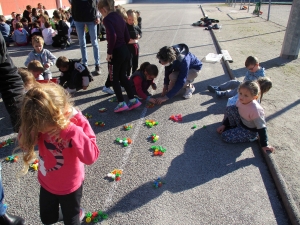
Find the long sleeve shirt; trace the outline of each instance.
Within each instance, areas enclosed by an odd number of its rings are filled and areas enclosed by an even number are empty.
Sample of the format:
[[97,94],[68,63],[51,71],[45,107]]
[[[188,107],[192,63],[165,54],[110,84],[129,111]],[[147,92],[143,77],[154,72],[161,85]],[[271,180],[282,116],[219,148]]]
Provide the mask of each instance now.
[[[33,60],[37,60],[41,62],[42,66],[43,65],[47,63],[50,63],[51,66],[55,64],[57,58],[48,50],[47,49],[43,49],[41,53],[37,53],[33,50],[34,51],[30,52],[24,64],[27,67],[30,61],[31,62]],[[50,72],[50,67],[46,69],[45,68],[45,72]]]

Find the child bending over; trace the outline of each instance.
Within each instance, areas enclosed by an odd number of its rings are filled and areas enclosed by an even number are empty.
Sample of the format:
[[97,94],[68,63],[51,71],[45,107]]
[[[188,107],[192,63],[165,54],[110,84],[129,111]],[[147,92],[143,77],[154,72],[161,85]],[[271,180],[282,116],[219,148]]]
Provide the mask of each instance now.
[[130,80],[132,84],[133,89],[135,93],[138,97],[148,101],[152,103],[155,103],[155,99],[150,97],[152,95],[148,92],[148,88],[151,86],[154,91],[157,87],[154,81],[158,74],[158,70],[157,66],[148,62],[143,62],[145,63],[142,63],[139,69],[135,72],[133,74],[130,78]]
[[24,64],[27,68],[30,61],[31,62],[32,60],[36,60],[40,61],[44,68],[44,70],[43,75],[45,80],[49,80],[52,79],[52,74],[50,70],[50,66],[54,65],[56,60],[56,57],[48,50],[43,48],[44,43],[44,39],[42,37],[38,36],[34,36],[32,39],[32,43],[34,50],[31,52],[29,54]]
[[239,86],[238,90],[239,98],[236,105],[226,107],[225,119],[223,121],[221,126],[217,128],[217,132],[221,134],[222,138],[225,142],[232,143],[250,142],[259,139],[262,149],[266,152],[267,150],[272,152],[276,149],[268,144],[267,129],[264,115],[264,111],[260,104],[256,101],[259,97],[260,93],[260,89],[258,83],[254,81],[246,81]]
[[78,60],[74,59],[69,59],[63,56],[61,56],[57,59],[56,64],[57,67],[61,73],[60,80],[59,84],[65,88],[70,93],[76,92],[76,91],[81,89],[86,90],[89,85],[90,82],[94,80],[90,72],[86,66],[80,63],[81,59]]
[[39,163],[38,180],[41,186],[39,199],[40,205],[40,217],[43,224],[52,224],[59,221],[59,204],[61,208],[64,224],[80,225],[80,221],[84,216],[83,209],[80,208],[84,178],[84,164],[89,165],[95,162],[99,155],[99,150],[96,143],[96,137],[89,123],[79,110],[75,109],[70,101],[70,97],[63,88],[56,84],[52,83],[48,83],[30,89],[25,95],[21,109],[21,124],[18,145],[24,152],[24,167],[21,173],[26,175],[30,163],[35,159],[35,155],[34,146],[38,146]]
[[[231,80],[229,81],[224,83],[218,86],[213,86],[209,85],[207,88],[210,92],[215,93],[216,93],[217,97],[225,97],[229,98],[234,96],[238,93],[237,92],[239,86],[242,82],[238,80]],[[258,79],[260,77],[264,77],[265,75],[265,70],[264,68],[259,66],[259,61],[257,57],[250,56],[246,59],[245,63],[245,67],[247,68],[246,76],[245,74],[244,82],[247,81],[254,81]]]

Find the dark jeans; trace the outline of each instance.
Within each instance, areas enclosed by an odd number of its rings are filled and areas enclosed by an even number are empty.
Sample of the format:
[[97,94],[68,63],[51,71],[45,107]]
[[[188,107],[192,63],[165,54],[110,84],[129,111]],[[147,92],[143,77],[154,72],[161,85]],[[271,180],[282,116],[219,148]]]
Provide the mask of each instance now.
[[65,195],[56,195],[49,192],[42,187],[40,189],[40,214],[41,220],[43,224],[52,224],[58,222],[59,214],[59,204],[60,204],[63,216],[63,220],[65,225],[80,225],[79,217],[80,211],[80,201],[81,203],[83,184],[77,190],[69,194]]
[[139,45],[137,44],[129,44],[127,45],[131,55],[130,58],[130,59],[127,70],[127,75],[128,77],[135,72],[138,68],[139,51]]
[[118,100],[118,102],[123,102],[124,100],[121,89],[120,83],[122,84],[126,91],[129,99],[133,99],[134,97],[131,85],[126,75],[127,68],[130,57],[130,53],[126,44],[122,46],[113,50],[113,56],[112,60],[110,64],[113,68],[112,67],[113,75],[112,73],[113,81],[112,79],[113,84],[113,88],[115,93]]

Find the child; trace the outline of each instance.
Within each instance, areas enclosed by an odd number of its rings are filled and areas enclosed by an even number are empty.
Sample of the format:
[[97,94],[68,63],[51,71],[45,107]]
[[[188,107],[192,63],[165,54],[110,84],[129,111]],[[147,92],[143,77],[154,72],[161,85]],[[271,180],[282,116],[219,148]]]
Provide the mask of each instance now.
[[16,16],[12,22],[13,28],[15,30],[19,28],[16,28],[16,23],[19,22],[20,22],[21,18],[21,14],[16,14]]
[[138,97],[148,101],[152,103],[156,103],[154,98],[150,98],[151,94],[148,92],[148,88],[151,86],[154,91],[157,87],[155,83],[153,82],[154,78],[156,78],[158,74],[158,70],[157,66],[148,62],[143,62],[140,67],[130,78],[132,85],[133,89],[138,96]]
[[41,30],[38,22],[34,22],[33,24],[32,22],[31,37],[32,40],[32,37],[37,36],[41,36],[42,38],[42,32]]
[[31,19],[31,23],[37,22],[39,18],[38,13],[36,8],[32,8]]
[[81,89],[86,90],[93,78],[90,72],[86,66],[80,63],[81,59],[77,60],[73,59],[69,59],[63,56],[61,56],[57,59],[56,64],[57,68],[60,70],[61,74],[60,78],[60,82],[59,84],[65,88],[70,93],[76,92],[76,91]]
[[[131,88],[130,83],[126,76],[127,67],[129,62],[130,54],[127,45],[130,39],[128,31],[124,20],[118,13],[114,12],[114,0],[100,0],[98,4],[98,8],[100,12],[104,17],[103,22],[106,28],[108,47],[106,60],[110,63],[110,68],[112,71],[111,75],[112,75],[113,88],[119,103],[113,112],[120,112],[126,110],[131,110],[140,106],[141,102],[135,98],[133,92]],[[128,106],[124,101],[121,89],[120,82],[121,82],[125,89],[127,93],[129,100]]]
[[18,73],[21,77],[23,81],[24,85],[25,91],[27,91],[35,86],[39,85],[32,73],[27,70],[29,69],[23,68],[19,68],[18,71]]
[[232,143],[248,142],[256,140],[259,136],[260,145],[265,152],[268,150],[272,152],[275,150],[272,146],[268,145],[268,141],[266,124],[264,116],[264,110],[257,101],[260,94],[260,91],[258,83],[254,81],[246,81],[239,86],[238,90],[239,98],[236,105],[226,107],[225,119],[223,121],[221,126],[217,128],[217,132],[221,134],[222,138],[225,142]]
[[29,24],[27,19],[24,17],[19,21],[22,23],[23,27],[28,33],[29,34],[31,34],[31,32],[30,28],[28,24]]
[[7,48],[9,45],[10,30],[10,26],[6,23],[6,18],[2,15],[0,15],[0,32],[1,32],[4,39],[6,43]]
[[[224,83],[219,86],[212,86],[210,85],[207,87],[210,92],[215,93],[216,93],[217,97],[228,97],[226,98],[232,97],[237,94],[237,90],[239,86],[242,82],[241,82],[237,80],[231,80],[229,81]],[[260,77],[264,77],[265,75],[265,70],[264,68],[259,66],[259,61],[257,57],[250,56],[245,60],[245,65],[247,69],[246,75],[244,79],[244,81],[249,81],[247,80],[253,81],[257,80]]]
[[28,40],[29,36],[28,32],[24,29],[22,24],[21,22],[17,22],[16,25],[16,31],[15,29],[12,35],[12,38],[15,42],[16,46],[24,46],[28,45]]
[[138,26],[141,30],[142,28],[142,19],[140,15],[141,14],[140,11],[136,11]]
[[57,12],[57,14],[55,14],[55,21],[59,21],[56,24],[56,29],[57,33],[58,34],[53,37],[53,42],[52,46],[55,47],[60,47],[63,49],[70,46],[69,42],[68,41],[68,32],[69,28],[67,24],[62,20],[62,16],[60,12]]
[[44,80],[44,75],[43,77],[44,69],[44,68],[40,61],[36,60],[31,60],[33,61],[30,61],[27,67],[28,71],[32,73],[35,79],[35,80],[39,81],[37,80]]
[[137,19],[136,15],[134,11],[130,9],[130,10],[127,11],[127,28],[129,32],[130,38],[130,40],[127,45],[131,55],[130,61],[127,70],[127,76],[129,77],[131,74],[131,68],[133,73],[137,70],[138,66],[139,50],[139,46],[138,41],[141,37],[142,36],[142,32],[138,26],[137,25]]
[[45,27],[45,22],[48,21],[49,23],[49,17],[45,14],[40,14],[39,17],[38,21],[40,24],[40,28],[42,31]]
[[53,41],[52,37],[55,36],[56,32],[53,28],[52,30],[52,27],[50,23],[51,22],[46,21],[45,24],[45,28],[42,32],[42,33],[44,39],[45,45],[52,45]]
[[42,37],[38,36],[34,36],[32,39],[32,43],[34,50],[31,52],[29,54],[25,62],[25,66],[27,67],[29,62],[33,61],[31,60],[36,60],[40,61],[43,66],[45,70],[43,74],[45,80],[49,80],[52,79],[52,74],[50,70],[50,66],[54,65],[56,60],[56,58],[49,50],[45,49],[43,49],[44,41]]
[[[260,99],[258,101],[260,104],[263,96],[263,94],[264,94],[268,92],[272,87],[272,81],[267,77],[259,77],[257,81],[259,85],[260,89]],[[236,94],[236,95],[228,99],[227,104],[227,106],[234,105],[235,105],[238,99],[239,94]]]
[[99,151],[96,141],[96,137],[89,123],[79,110],[75,109],[70,102],[70,97],[61,86],[52,83],[48,83],[30,89],[25,95],[22,105],[21,112],[21,123],[19,139],[19,146],[24,152],[24,167],[21,174],[26,174],[30,164],[35,158],[35,153],[34,148],[37,144],[39,155],[39,163],[38,180],[41,186],[40,191],[40,216],[43,224],[53,224],[59,221],[59,205],[61,208],[64,224],[79,225],[84,216],[84,211],[80,207],[84,178],[84,164],[89,165],[95,162],[99,155]]

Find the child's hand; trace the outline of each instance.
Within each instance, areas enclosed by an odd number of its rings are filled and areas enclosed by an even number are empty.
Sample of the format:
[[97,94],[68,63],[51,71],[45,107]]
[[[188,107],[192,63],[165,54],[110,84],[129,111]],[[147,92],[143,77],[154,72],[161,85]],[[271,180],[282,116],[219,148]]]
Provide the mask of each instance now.
[[266,154],[268,150],[269,151],[272,153],[275,152],[275,148],[269,145],[261,148],[263,149],[263,150]]
[[160,104],[168,100],[168,97],[164,96],[165,97],[160,97],[156,99],[156,104]]
[[220,134],[224,131],[225,127],[225,125],[221,125],[221,126],[217,128],[217,132]]
[[111,62],[112,56],[113,55],[107,54],[106,60],[109,62]]
[[149,100],[148,101],[154,104],[156,104],[156,99],[154,98],[149,98]]
[[168,91],[168,86],[165,85],[162,92],[161,96],[165,96]]
[[154,83],[151,85],[153,90],[156,90],[157,89],[157,85]]
[[86,90],[88,87],[89,86],[83,86],[83,90]]
[[44,66],[44,68],[49,68],[50,67],[50,63],[45,63]]

